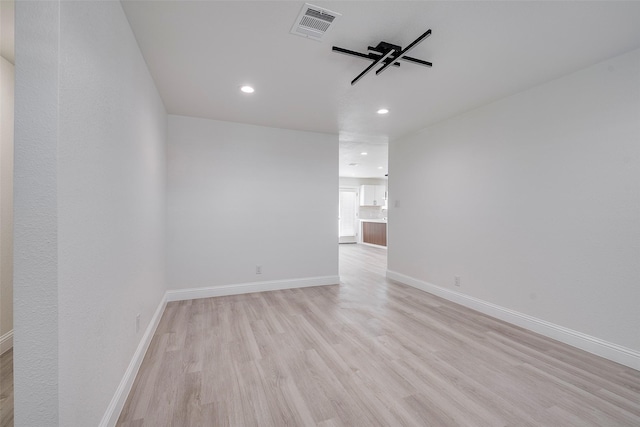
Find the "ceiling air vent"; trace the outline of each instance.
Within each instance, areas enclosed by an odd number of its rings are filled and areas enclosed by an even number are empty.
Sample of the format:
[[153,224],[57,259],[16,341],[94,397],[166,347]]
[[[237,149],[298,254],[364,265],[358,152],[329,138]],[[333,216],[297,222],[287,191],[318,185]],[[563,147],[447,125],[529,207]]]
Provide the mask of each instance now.
[[323,8],[306,3],[303,7],[294,24],[290,33],[317,40],[321,40],[326,33],[340,16],[340,14]]

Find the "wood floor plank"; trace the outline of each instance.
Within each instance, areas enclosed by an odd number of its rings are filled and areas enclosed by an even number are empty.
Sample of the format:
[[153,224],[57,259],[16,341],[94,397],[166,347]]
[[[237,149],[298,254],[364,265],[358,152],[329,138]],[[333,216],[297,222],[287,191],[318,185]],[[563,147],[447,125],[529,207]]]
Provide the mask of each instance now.
[[13,375],[13,350],[12,348],[0,355],[0,427],[11,427],[14,423],[14,398]]
[[340,285],[269,292],[168,303],[119,420],[118,426],[372,426],[636,426],[640,426],[640,376],[639,372],[420,291],[385,279],[386,250],[362,245],[340,245]]

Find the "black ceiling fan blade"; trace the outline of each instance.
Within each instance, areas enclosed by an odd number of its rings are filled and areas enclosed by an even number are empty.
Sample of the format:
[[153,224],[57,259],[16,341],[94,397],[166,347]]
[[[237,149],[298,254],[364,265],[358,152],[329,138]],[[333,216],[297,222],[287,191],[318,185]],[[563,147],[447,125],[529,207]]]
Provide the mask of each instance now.
[[404,60],[420,65],[422,65],[428,67],[432,67],[432,63],[427,61],[422,60],[411,57],[405,56],[403,56],[399,59]]
[[[382,53],[375,51],[371,53],[366,54],[346,49],[335,46],[333,46],[332,51],[343,54],[357,57],[374,61],[378,59]],[[396,62],[393,64],[395,67],[399,67],[400,63]]]
[[418,45],[418,44],[431,35],[431,29],[429,29],[406,47],[406,48],[401,51],[395,56],[394,56],[393,60],[386,64],[376,71],[376,75],[378,75],[390,66],[391,63],[400,58],[411,50]]
[[373,59],[371,58],[370,58],[369,54],[365,54],[358,52],[334,46],[333,45],[332,50],[333,51],[344,54],[359,57],[366,59]]
[[[354,79],[351,81],[351,85],[354,85],[359,80],[363,77],[373,68],[381,62],[388,58],[394,51],[395,50],[391,50],[381,56],[377,59],[371,64],[361,73]],[[392,63],[393,63],[393,61],[389,64],[385,65],[385,67],[386,67]]]

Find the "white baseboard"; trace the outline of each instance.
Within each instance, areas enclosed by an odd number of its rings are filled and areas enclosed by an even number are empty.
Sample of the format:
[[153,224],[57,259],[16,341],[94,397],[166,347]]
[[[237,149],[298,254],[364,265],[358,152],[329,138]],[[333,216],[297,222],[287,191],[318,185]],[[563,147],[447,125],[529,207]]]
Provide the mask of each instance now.
[[165,294],[159,304],[147,328],[117,389],[98,427],[111,427],[115,426],[126,401],[144,357],[154,335],[163,313],[167,302]]
[[386,274],[387,278],[435,295],[493,317],[532,331],[596,355],[640,371],[640,352],[635,351],[585,334],[509,309],[457,292],[428,283],[387,269]]
[[11,330],[1,336],[0,337],[0,354],[4,353],[13,347],[13,330]]
[[167,301],[178,301],[232,295],[297,288],[339,284],[339,276],[321,276],[316,277],[259,282],[207,287],[172,290],[167,291]]

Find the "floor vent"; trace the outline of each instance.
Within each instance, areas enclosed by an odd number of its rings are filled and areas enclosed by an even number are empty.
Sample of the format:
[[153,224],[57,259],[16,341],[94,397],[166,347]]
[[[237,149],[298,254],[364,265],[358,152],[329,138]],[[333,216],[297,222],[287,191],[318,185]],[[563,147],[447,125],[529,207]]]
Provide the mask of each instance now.
[[290,33],[321,41],[323,37],[335,23],[337,19],[341,16],[340,14],[323,8],[306,3],[303,7],[294,24]]

